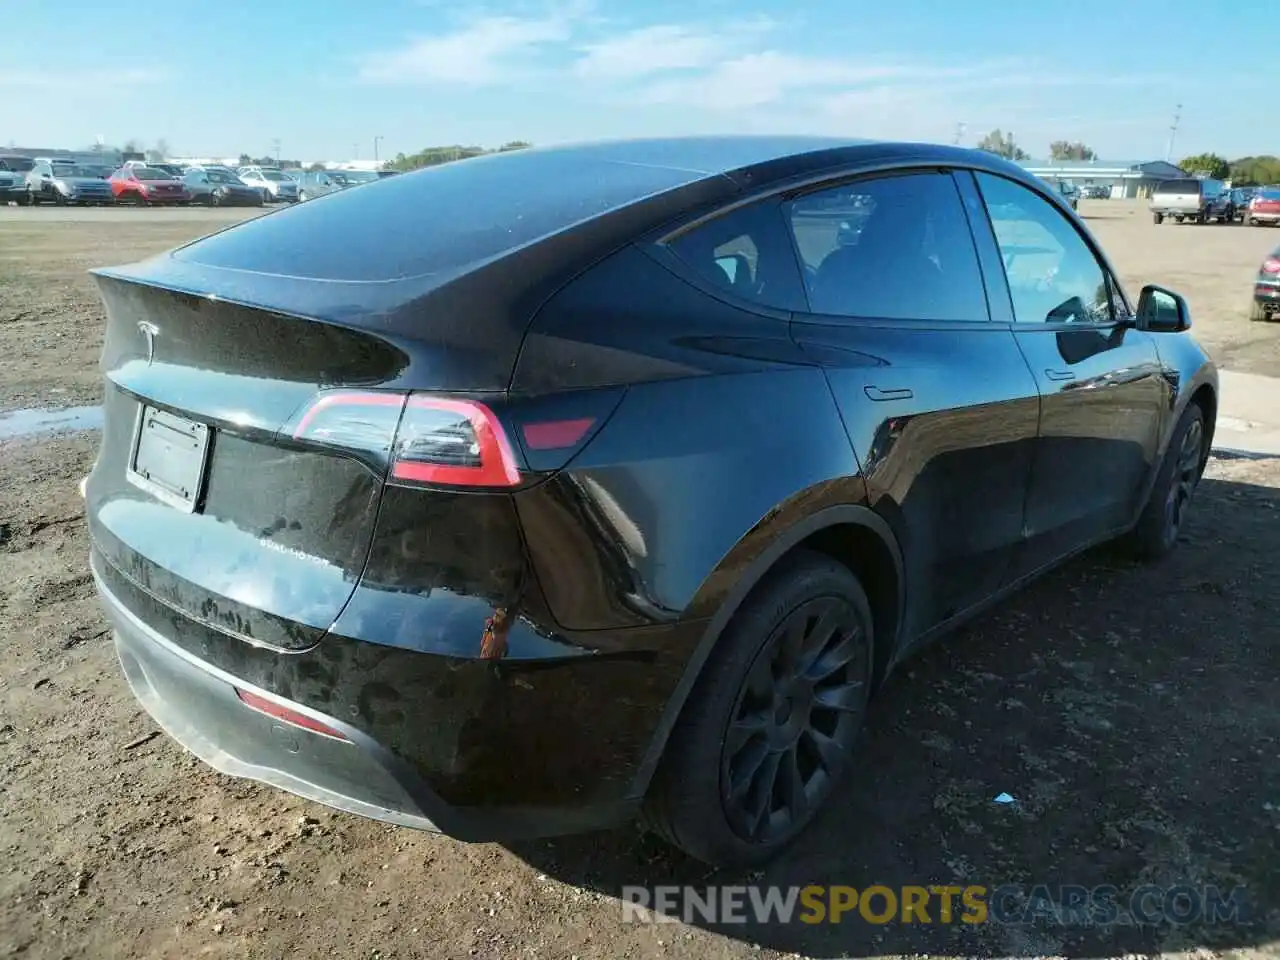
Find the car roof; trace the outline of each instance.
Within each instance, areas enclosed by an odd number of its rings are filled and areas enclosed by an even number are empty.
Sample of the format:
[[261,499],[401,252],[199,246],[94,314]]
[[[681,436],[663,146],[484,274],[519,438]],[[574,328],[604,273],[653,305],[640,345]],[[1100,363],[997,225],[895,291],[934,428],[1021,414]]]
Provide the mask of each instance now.
[[[445,312],[490,313],[518,326],[528,309],[603,255],[684,220],[773,190],[805,185],[833,176],[900,166],[953,165],[997,172],[1043,191],[1052,189],[1013,163],[985,152],[940,145],[797,136],[705,136],[597,142],[492,153],[373,181],[357,191],[339,192],[322,204],[304,204],[212,234],[154,260],[95,273],[178,289],[217,292],[228,299],[340,323],[352,315],[380,316],[389,327],[412,327],[429,297]],[[351,238],[350,244],[333,245],[334,234]]]

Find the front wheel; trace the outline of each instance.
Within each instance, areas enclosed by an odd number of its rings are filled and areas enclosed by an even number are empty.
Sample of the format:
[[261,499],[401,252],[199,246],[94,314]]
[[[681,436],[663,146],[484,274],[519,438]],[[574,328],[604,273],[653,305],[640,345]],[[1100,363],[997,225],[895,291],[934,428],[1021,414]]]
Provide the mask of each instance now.
[[1157,225],[1162,224],[1164,218],[1163,214],[1155,213],[1153,216],[1153,222]]
[[1156,561],[1168,555],[1176,545],[1178,536],[1183,528],[1189,507],[1207,461],[1208,439],[1204,414],[1198,404],[1191,402],[1177,423],[1147,502],[1134,528],[1126,537],[1128,551],[1143,561]]
[[768,861],[799,836],[840,785],[850,766],[854,741],[862,725],[873,675],[873,633],[869,602],[857,578],[843,564],[816,552],[796,551],[765,577],[735,614],[710,655],[672,733],[645,802],[645,825],[690,855],[714,866],[739,867]]

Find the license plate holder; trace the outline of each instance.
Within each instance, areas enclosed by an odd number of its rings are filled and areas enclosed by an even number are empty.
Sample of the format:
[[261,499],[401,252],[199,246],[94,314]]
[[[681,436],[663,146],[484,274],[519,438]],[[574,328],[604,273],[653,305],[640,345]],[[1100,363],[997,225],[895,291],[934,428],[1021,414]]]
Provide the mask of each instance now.
[[146,405],[141,405],[138,417],[126,475],[129,482],[175,508],[189,513],[195,511],[203,490],[210,443],[210,431],[207,425]]

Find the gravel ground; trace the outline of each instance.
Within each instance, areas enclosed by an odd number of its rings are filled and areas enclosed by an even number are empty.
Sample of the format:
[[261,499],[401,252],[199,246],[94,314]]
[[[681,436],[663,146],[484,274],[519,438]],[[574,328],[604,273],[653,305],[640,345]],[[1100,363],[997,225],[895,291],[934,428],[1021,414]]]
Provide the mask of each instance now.
[[[127,693],[86,570],[87,539],[75,485],[95,456],[92,433],[0,442],[0,742],[0,957],[577,957],[1102,956],[1155,954],[1280,958],[1280,715],[1271,699],[1280,681],[1280,584],[1272,573],[1280,542],[1280,462],[1213,460],[1179,552],[1158,568],[1135,568],[1102,549],[1076,561],[919,657],[889,685],[873,712],[862,750],[863,773],[802,844],[762,874],[709,873],[633,830],[517,846],[471,845],[364,821],[207,770],[157,731]],[[1244,887],[1253,911],[1249,924],[1109,928],[870,924],[741,926],[623,924],[618,897],[624,884],[692,884],[1113,884],[1125,892],[1146,883]],[[242,215],[219,211],[13,211],[0,211],[0,409],[96,402],[101,314],[85,269],[158,252]],[[1143,278],[1182,289],[1191,301],[1200,337],[1232,368],[1280,375],[1280,328],[1246,321],[1248,278],[1280,232],[1226,227],[1155,227],[1137,205],[1101,202],[1083,207],[1134,294]],[[1018,799],[1006,807],[991,802],[1002,790]]]

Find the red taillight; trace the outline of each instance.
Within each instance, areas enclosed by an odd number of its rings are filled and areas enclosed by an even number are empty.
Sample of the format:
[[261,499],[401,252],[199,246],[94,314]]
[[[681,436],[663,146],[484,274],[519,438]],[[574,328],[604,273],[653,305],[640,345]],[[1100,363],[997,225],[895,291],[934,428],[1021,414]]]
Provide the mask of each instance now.
[[[430,394],[337,389],[323,392],[299,412],[284,431],[296,440],[357,454],[387,470],[389,482],[436,486],[510,489],[539,474],[560,469],[590,439],[621,401],[622,390],[593,391],[569,396],[504,402],[503,413],[512,433],[489,405],[474,399]],[[517,435],[522,442],[522,451],[513,444]]]
[[390,476],[396,480],[455,486],[510,487],[520,484],[519,467],[505,431],[494,413],[485,405],[477,401],[416,395],[410,396],[396,436]]
[[293,438],[343,450],[372,454],[387,465],[390,481],[450,486],[510,488],[521,484],[519,464],[501,422],[489,407],[475,400],[417,394],[338,390],[321,394],[297,420],[292,432]]
[[1273,256],[1264,261],[1261,267],[1261,272],[1269,274],[1280,274],[1280,257]]
[[248,707],[273,718],[311,732],[345,742],[349,742],[349,738],[341,732],[326,724],[300,712],[253,693],[236,688],[235,691],[238,698]]

